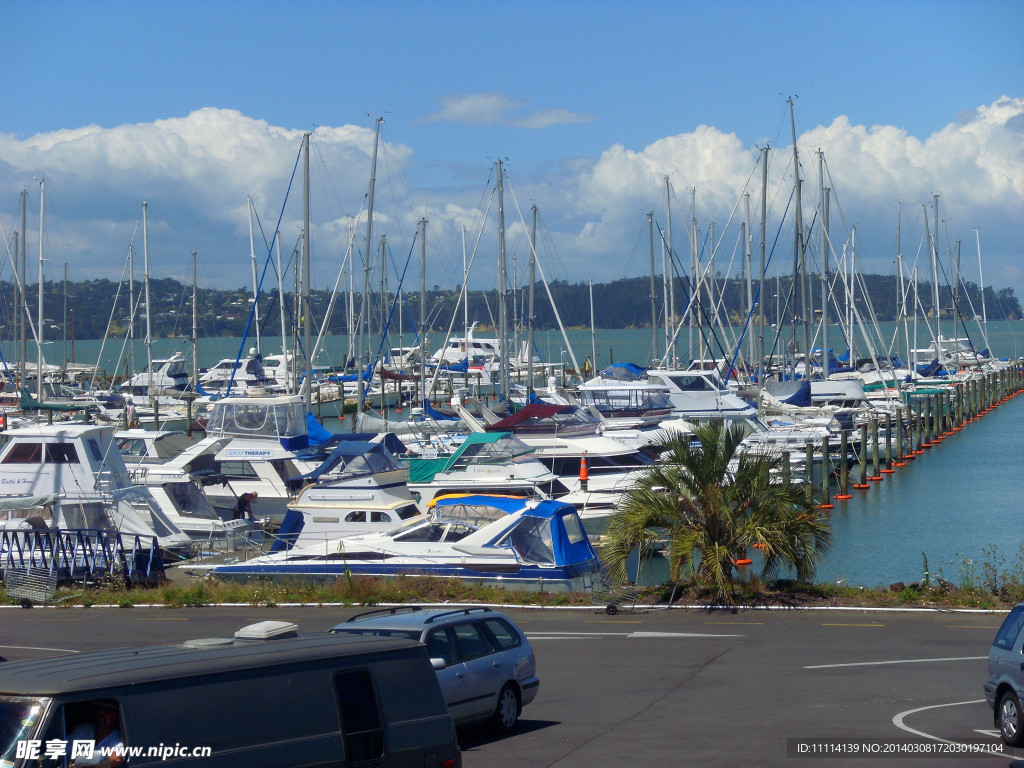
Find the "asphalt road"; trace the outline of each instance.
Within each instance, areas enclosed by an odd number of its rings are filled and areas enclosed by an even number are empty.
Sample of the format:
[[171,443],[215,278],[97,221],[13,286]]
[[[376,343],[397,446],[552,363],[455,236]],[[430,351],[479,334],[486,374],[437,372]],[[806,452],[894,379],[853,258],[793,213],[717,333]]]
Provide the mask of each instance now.
[[[528,634],[536,652],[541,688],[513,736],[497,739],[480,727],[461,730],[465,768],[597,768],[603,766],[836,766],[1007,766],[1012,757],[903,752],[907,740],[923,740],[943,750],[945,742],[997,744],[991,713],[982,695],[988,649],[1002,616],[940,612],[891,613],[835,611],[748,611],[735,613],[679,610],[609,615],[597,611],[504,609]],[[326,629],[357,611],[349,608],[277,608],[115,609],[0,609],[0,655],[12,660],[103,648],[229,635],[247,623],[271,619],[295,621],[306,632]]]

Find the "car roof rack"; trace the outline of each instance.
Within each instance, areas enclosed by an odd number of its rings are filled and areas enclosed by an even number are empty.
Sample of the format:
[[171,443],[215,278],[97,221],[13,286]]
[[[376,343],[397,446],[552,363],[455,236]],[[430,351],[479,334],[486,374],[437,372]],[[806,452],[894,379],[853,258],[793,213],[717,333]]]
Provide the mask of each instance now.
[[346,620],[346,623],[357,621],[373,616],[378,616],[382,614],[394,615],[394,614],[415,612],[423,610],[420,606],[404,606],[373,610],[357,614]]
[[467,615],[474,612],[492,612],[491,608],[484,606],[475,606],[473,607],[445,611],[432,615],[425,620],[424,624],[429,624],[439,619],[459,614]]

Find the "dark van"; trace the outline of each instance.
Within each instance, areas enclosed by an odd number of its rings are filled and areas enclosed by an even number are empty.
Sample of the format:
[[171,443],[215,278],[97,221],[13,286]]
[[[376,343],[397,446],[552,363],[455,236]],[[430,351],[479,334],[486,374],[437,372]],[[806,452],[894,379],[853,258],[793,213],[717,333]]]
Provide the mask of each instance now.
[[424,645],[406,640],[323,634],[298,636],[286,626],[271,626],[269,632],[240,631],[235,638],[217,638],[156,646],[103,651],[0,664],[0,768],[62,768],[122,764],[117,757],[100,763],[101,753],[73,758],[72,738],[101,708],[119,730],[126,766],[172,766],[199,763],[211,767],[374,766],[460,768],[461,758],[453,724]]

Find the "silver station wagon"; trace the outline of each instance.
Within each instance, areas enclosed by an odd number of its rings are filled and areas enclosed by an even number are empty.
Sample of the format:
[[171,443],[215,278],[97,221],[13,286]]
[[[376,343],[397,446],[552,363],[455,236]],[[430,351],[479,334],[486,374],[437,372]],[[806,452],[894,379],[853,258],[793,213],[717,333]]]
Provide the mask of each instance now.
[[990,650],[988,669],[988,679],[984,685],[986,699],[994,711],[994,724],[999,729],[1002,740],[1008,745],[1017,747],[1024,746],[1024,718],[1022,718],[1021,701],[1024,696],[1024,602],[1015,606],[999,628]]
[[360,614],[333,628],[330,632],[412,639],[423,643],[435,669],[450,712],[457,725],[488,720],[499,732],[509,732],[515,727],[524,705],[534,700],[539,688],[534,653],[524,633],[507,616],[485,607],[454,609],[424,609],[410,607],[379,610]]

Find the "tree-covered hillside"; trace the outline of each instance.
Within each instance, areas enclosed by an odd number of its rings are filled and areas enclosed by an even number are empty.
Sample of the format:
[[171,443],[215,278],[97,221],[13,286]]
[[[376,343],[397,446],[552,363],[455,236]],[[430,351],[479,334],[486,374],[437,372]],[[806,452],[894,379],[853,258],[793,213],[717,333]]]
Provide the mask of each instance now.
[[[145,334],[144,290],[139,281],[132,288],[105,280],[89,280],[65,285],[57,281],[44,283],[45,335],[84,339],[125,336],[129,327],[131,301],[136,305],[136,337]],[[630,278],[593,286],[593,320],[598,328],[650,327],[652,314],[650,278]],[[250,319],[251,293],[248,289],[202,289],[197,294],[197,321],[199,337],[240,336]],[[167,278],[150,280],[151,324],[154,337],[190,337],[192,329],[192,287]],[[705,324],[721,322],[742,323],[748,314],[747,285],[738,279],[720,279],[700,290],[700,301],[693,304]],[[881,321],[896,320],[904,304],[896,277],[867,274],[854,291],[856,309],[865,320],[872,316]],[[591,320],[590,288],[587,283],[554,282],[549,288],[564,326],[589,327]],[[955,310],[966,320],[982,314],[981,292],[976,284],[964,283],[958,293],[945,286],[939,288],[939,303],[943,317],[950,317]],[[791,279],[769,279],[761,305],[769,322],[790,317],[792,306],[801,307],[791,296]],[[432,331],[446,330],[456,310],[459,288],[445,290],[435,287],[427,292],[427,318]],[[985,287],[985,314],[991,320],[1018,319],[1024,315],[1013,289]],[[482,327],[498,326],[499,306],[497,292],[470,291],[468,318]],[[15,338],[17,295],[10,282],[0,282],[2,301],[0,340]],[[263,292],[260,301],[261,324],[271,336],[280,332],[280,311],[276,292]],[[543,284],[535,288],[535,324],[538,329],[556,328],[557,321]],[[524,323],[528,313],[527,290],[523,287],[507,297],[510,322]],[[402,327],[409,331],[417,324],[420,313],[418,292],[403,296]],[[397,312],[390,313],[393,296],[383,303],[377,294],[371,297],[370,328],[380,328],[380,317],[391,315],[397,328]],[[345,297],[337,297],[328,330],[339,335],[347,332]],[[932,287],[924,282],[917,287],[918,316],[933,316]],[[314,291],[311,297],[312,315],[319,328],[330,300],[328,291]],[[681,316],[689,301],[689,287],[678,279],[673,287],[675,314]],[[665,287],[660,279],[655,284],[655,305],[661,325],[666,314]],[[37,285],[27,286],[29,313],[34,324],[37,314]],[[808,314],[820,311],[821,282],[815,280]],[[286,324],[295,322],[294,296],[285,294]],[[846,294],[840,286],[832,300],[831,314],[846,303]],[[907,311],[913,310],[914,291],[906,290]]]

